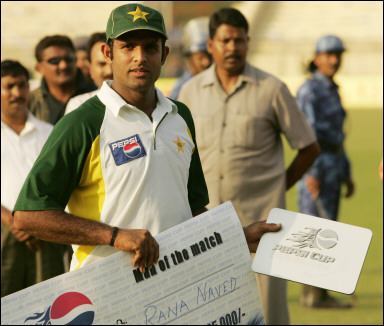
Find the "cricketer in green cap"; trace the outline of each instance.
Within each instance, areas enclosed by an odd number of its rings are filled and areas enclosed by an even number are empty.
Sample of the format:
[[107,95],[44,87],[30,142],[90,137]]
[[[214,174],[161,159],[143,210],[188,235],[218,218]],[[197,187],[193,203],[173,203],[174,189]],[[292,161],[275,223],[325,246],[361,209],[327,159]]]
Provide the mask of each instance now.
[[106,33],[107,43],[102,46],[104,57],[106,62],[111,65],[113,73],[112,89],[116,92],[128,103],[143,111],[152,119],[151,114],[156,107],[157,99],[155,87],[155,83],[159,77],[163,66],[169,53],[169,47],[165,45],[167,36],[163,19],[161,13],[151,8],[137,4],[128,4],[116,8],[112,11],[108,20]]
[[162,14],[156,10],[139,4],[134,3],[121,6],[114,9],[111,13],[107,24],[106,35],[107,43],[110,39],[114,39],[127,32],[138,30],[149,30],[160,33],[167,39],[167,36],[164,21]]

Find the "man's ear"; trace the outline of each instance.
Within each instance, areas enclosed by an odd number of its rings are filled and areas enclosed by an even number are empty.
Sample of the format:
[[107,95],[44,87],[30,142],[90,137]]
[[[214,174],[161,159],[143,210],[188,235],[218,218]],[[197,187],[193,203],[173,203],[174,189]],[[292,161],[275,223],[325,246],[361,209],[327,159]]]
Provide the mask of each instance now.
[[164,47],[164,53],[163,51],[162,57],[161,64],[164,65],[169,54],[170,50],[171,49],[167,46]]
[[106,62],[109,64],[112,63],[111,54],[111,50],[109,45],[107,44],[103,44],[101,48],[102,51]]
[[316,54],[313,60],[314,65],[317,67],[319,65],[320,55],[318,54]]
[[37,62],[35,66],[35,70],[40,73],[43,73],[41,72],[42,68],[42,64],[39,62]]
[[207,46],[207,52],[212,55],[212,51],[213,41],[211,38],[208,38],[206,42]]

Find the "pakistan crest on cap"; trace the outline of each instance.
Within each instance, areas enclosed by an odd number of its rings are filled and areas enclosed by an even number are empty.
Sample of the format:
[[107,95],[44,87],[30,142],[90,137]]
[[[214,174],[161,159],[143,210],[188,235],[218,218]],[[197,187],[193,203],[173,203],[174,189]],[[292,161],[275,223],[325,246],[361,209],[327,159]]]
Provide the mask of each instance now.
[[128,4],[115,8],[111,13],[107,25],[106,33],[107,43],[110,39],[114,39],[125,33],[137,30],[150,30],[159,33],[167,39],[166,31],[163,17],[161,13],[155,9],[138,4]]

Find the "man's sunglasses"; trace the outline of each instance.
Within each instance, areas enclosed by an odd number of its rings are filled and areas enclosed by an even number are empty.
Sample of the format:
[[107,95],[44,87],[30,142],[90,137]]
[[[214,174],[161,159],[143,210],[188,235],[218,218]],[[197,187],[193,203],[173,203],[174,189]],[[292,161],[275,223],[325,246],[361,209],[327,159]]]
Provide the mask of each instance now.
[[67,56],[63,57],[56,57],[46,60],[45,61],[53,65],[57,65],[63,60],[67,63],[73,63],[75,61],[75,57],[73,56]]

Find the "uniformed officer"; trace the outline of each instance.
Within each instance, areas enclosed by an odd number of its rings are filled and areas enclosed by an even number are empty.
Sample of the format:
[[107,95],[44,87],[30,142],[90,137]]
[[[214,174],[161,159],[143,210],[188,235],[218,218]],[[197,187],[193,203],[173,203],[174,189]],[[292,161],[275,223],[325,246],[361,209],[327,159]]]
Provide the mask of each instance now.
[[177,99],[182,86],[187,81],[195,75],[207,69],[212,63],[212,56],[208,53],[207,48],[208,31],[209,17],[199,17],[189,21],[183,29],[183,53],[186,59],[188,69],[183,74],[177,81],[175,86],[169,98]]
[[[350,162],[346,154],[344,146],[345,135],[343,129],[346,113],[342,105],[338,90],[338,86],[333,79],[342,62],[342,55],[345,50],[344,44],[340,38],[332,35],[327,35],[322,37],[317,41],[315,58],[310,64],[309,69],[312,75],[300,88],[297,95],[297,101],[300,108],[304,113],[314,130],[322,152],[311,168],[301,179],[298,186],[300,212],[333,220],[337,220],[342,185],[346,183],[347,189],[346,197],[352,196],[355,187],[351,177]],[[305,286],[301,301],[302,305],[312,307],[324,307],[345,308],[351,306],[335,300],[328,295],[326,290]]]

